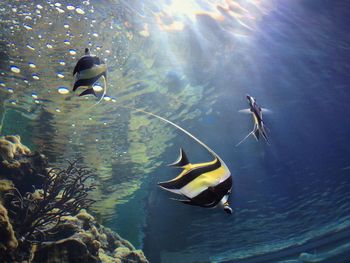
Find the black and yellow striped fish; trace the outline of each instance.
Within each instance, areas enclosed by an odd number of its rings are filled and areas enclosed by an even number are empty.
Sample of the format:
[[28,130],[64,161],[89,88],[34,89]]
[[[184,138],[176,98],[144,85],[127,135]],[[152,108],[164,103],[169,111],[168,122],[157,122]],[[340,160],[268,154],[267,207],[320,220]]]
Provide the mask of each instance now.
[[232,186],[232,179],[230,171],[222,160],[210,149],[205,146],[213,156],[214,160],[210,162],[191,164],[188,159],[183,149],[180,149],[180,155],[177,161],[169,166],[179,167],[184,170],[175,178],[169,181],[158,183],[160,187],[166,190],[183,196],[186,199],[173,199],[186,204],[210,208],[218,206],[223,207],[225,211],[231,214],[232,210],[229,206],[228,199]]
[[213,161],[204,163],[192,164],[189,161],[183,149],[180,149],[180,155],[176,162],[169,165],[170,166],[183,168],[183,171],[177,177],[169,181],[157,183],[160,187],[166,190],[182,196],[184,199],[172,199],[178,201],[179,201],[185,204],[209,208],[219,207],[223,208],[225,212],[232,214],[232,209],[229,205],[228,201],[231,191],[233,182],[230,170],[228,168],[222,159],[211,149],[205,144],[189,132],[178,125],[156,114],[128,106],[116,105],[119,107],[131,109],[157,118],[173,126],[186,134],[206,149],[214,157]]
[[106,90],[107,67],[103,60],[96,56],[90,54],[89,48],[85,48],[85,55],[79,59],[73,71],[73,76],[76,76],[73,88],[73,91],[82,86],[87,88],[78,96],[82,96],[91,94],[97,97],[93,86],[102,76],[104,84],[103,90],[103,94],[100,100],[105,96]]

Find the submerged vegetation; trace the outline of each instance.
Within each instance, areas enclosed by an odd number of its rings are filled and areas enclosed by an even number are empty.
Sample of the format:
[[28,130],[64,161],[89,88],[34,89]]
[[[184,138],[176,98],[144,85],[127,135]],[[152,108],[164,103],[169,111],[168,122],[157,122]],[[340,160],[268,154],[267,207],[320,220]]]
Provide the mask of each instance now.
[[81,167],[78,160],[68,162],[68,167],[64,169],[58,168],[49,168],[46,157],[38,153],[33,153],[21,143],[19,136],[5,136],[0,139],[0,247],[0,258],[5,262],[72,262],[78,260],[85,262],[124,262],[127,258],[135,262],[147,262],[141,251],[136,251],[132,245],[110,230],[98,224],[93,216],[85,212],[94,201],[89,196],[95,188],[92,182],[94,176],[93,172],[85,167]]
[[86,181],[92,177],[92,173],[86,168],[77,166],[77,161],[69,162],[69,166],[63,170],[56,168],[51,169],[41,189],[37,190],[33,193],[27,192],[24,196],[16,189],[7,194],[5,200],[7,200],[11,218],[14,220],[15,224],[16,233],[20,240],[34,242],[46,240],[48,235],[55,233],[60,226],[63,216],[75,215],[82,209],[88,208],[93,202],[87,195],[95,188],[92,185],[86,186]]

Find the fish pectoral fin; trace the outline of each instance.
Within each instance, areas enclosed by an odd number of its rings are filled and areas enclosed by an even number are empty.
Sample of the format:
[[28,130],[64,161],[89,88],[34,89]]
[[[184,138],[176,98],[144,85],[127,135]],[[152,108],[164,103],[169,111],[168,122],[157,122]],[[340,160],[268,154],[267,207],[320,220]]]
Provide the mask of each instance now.
[[238,111],[238,112],[246,114],[252,114],[252,112],[250,108],[246,109],[242,109]]
[[79,96],[90,95],[91,94],[95,96],[96,98],[96,94],[93,88],[89,88],[87,89],[80,94],[79,95]]
[[261,108],[261,111],[265,114],[269,114],[274,112],[266,108]]
[[189,161],[187,156],[182,148],[180,148],[180,151],[178,159],[174,162],[170,164],[167,165],[169,166],[178,167],[182,167],[190,163],[189,162]]

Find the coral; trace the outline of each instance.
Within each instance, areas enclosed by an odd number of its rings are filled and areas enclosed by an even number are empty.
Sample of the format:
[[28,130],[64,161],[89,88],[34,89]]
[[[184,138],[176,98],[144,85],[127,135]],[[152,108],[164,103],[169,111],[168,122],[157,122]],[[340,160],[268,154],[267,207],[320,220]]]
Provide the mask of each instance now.
[[148,262],[143,253],[141,250],[131,250],[125,247],[118,247],[115,251],[114,257],[122,262]]
[[16,238],[9,218],[7,213],[7,209],[2,205],[0,203],[0,258],[4,258],[6,261],[6,256],[10,250],[11,251],[12,251],[16,249],[18,245],[18,242]]
[[[36,152],[25,155],[17,155],[11,160],[6,160],[0,161],[0,179],[11,180],[19,191],[24,194],[27,192],[31,192],[35,190],[35,188],[41,188],[43,184],[46,180],[48,175],[47,167],[48,165],[47,158],[41,154]],[[0,149],[2,145],[3,146],[0,139]]]
[[43,262],[50,263],[73,262],[77,262],[96,263],[100,262],[98,257],[90,254],[88,249],[86,245],[83,241],[75,238],[69,238],[54,242],[53,242],[40,245],[40,249],[39,246],[34,253],[33,263],[39,263]]
[[8,180],[0,180],[0,203],[1,205],[4,196],[8,191],[16,189],[15,188],[13,184],[12,181]]
[[0,138],[0,156],[1,156],[3,160],[11,160],[15,158],[15,156],[22,155],[27,155],[31,154],[31,153],[28,147],[24,146],[21,142],[20,136],[16,135],[15,136],[9,135],[11,136],[4,136]]
[[53,233],[61,222],[61,218],[64,216],[77,214],[81,209],[89,207],[93,202],[87,195],[95,188],[91,185],[86,187],[86,181],[93,176],[90,171],[85,168],[80,168],[76,166],[77,161],[70,162],[68,168],[64,170],[52,168],[42,187],[42,191],[37,191],[33,193],[28,192],[24,196],[18,191],[14,191],[10,194],[7,194],[7,201],[12,212],[11,216],[15,222],[16,234],[23,240],[27,240],[31,242],[45,240],[47,234]]
[[[44,242],[37,245],[34,254],[34,258],[33,262],[76,262],[80,260],[86,260],[82,262],[100,262],[105,263],[114,262],[137,262],[144,263],[148,262],[141,250],[136,250],[128,241],[124,240],[118,235],[109,229],[102,226],[97,223],[92,215],[89,214],[85,211],[83,211],[75,216],[68,216],[62,217],[62,224],[55,238],[59,238],[59,241],[55,242]],[[64,239],[61,233],[70,233],[70,235],[64,235]]]
[[13,190],[14,188],[13,182],[9,180],[5,180],[4,178],[4,180],[0,180],[0,193],[3,192],[10,191],[8,190]]
[[81,220],[84,221],[89,221],[87,222],[93,221],[96,219],[91,215],[88,213],[87,212],[85,209],[82,209],[77,215],[76,217]]
[[38,262],[42,263],[71,262],[105,263],[110,262],[147,262],[142,252],[135,249],[131,244],[109,229],[97,223],[95,217],[89,214],[86,210],[94,201],[88,197],[94,188],[89,179],[93,176],[91,171],[78,165],[78,161],[70,162],[67,168],[62,170],[57,168],[49,169],[46,157],[38,153],[32,153],[24,146],[20,144],[20,138],[16,136],[6,136],[0,138],[0,150],[2,150],[0,166],[0,258],[2,263],[23,262]]

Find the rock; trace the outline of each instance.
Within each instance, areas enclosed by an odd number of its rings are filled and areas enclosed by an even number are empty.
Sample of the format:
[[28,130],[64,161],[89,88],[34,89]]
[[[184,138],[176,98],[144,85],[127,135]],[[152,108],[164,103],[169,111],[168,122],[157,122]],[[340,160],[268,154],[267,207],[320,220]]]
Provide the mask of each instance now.
[[[86,262],[95,262],[94,260],[99,259],[96,262],[108,263],[125,262],[144,263],[148,262],[141,250],[136,250],[129,242],[123,239],[117,234],[111,230],[97,223],[94,217],[85,210],[81,210],[76,216],[66,216],[62,217],[62,223],[57,232],[57,233],[49,237],[50,243],[46,242],[45,245],[38,245],[34,253],[34,262],[51,263],[57,262],[55,258],[63,258],[62,262],[77,262],[82,260],[86,260]],[[75,252],[70,249],[79,250],[80,257],[75,259],[77,261],[69,261],[74,260]],[[71,247],[67,245],[67,243],[62,244],[62,242],[78,242]],[[51,254],[53,258],[48,257]]]
[[144,263],[148,262],[143,253],[141,250],[131,250],[125,247],[118,247],[115,251],[114,257],[122,262],[137,262]]
[[25,146],[21,142],[19,136],[4,136],[0,138],[0,179],[10,180],[22,194],[29,192],[33,192],[36,188],[40,188],[47,178],[48,170],[47,172],[48,163],[47,158],[43,155],[37,152],[33,153]]
[[95,219],[92,215],[88,214],[86,210],[84,209],[83,209],[75,216],[79,219],[83,221],[91,222],[95,220]]
[[91,263],[96,263],[100,262],[99,258],[90,254],[90,253],[86,245],[81,240],[73,238],[64,239],[59,241],[46,244],[42,244],[37,246],[36,250],[34,253],[33,263],[63,263],[61,262],[70,263],[78,262]]
[[0,259],[4,259],[5,262],[10,262],[6,255],[10,254],[9,252],[16,249],[18,245],[18,242],[16,238],[9,218],[7,213],[7,209],[1,204],[0,205]]

